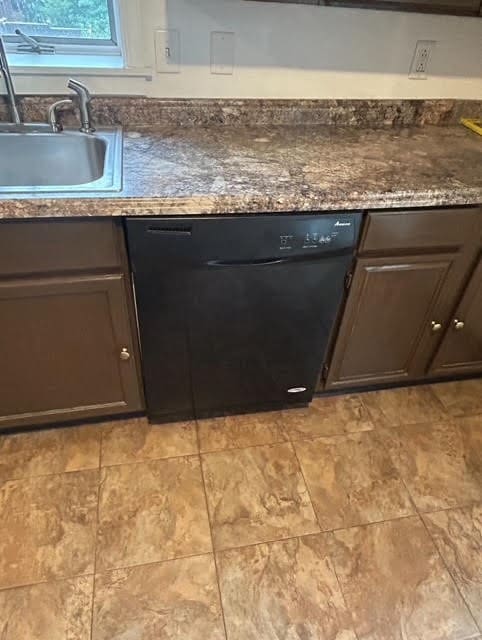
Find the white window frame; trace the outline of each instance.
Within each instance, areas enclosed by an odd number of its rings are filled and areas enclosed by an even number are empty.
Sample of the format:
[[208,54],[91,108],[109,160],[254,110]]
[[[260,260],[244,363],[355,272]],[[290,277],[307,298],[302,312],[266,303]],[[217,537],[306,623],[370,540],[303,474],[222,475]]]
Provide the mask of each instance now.
[[47,36],[34,36],[34,38],[39,44],[52,45],[55,47],[54,53],[38,53],[31,51],[19,49],[19,45],[24,44],[22,37],[15,35],[4,35],[3,38],[6,46],[7,52],[15,56],[30,56],[33,54],[39,58],[39,64],[42,65],[44,58],[51,58],[60,55],[73,56],[71,55],[86,56],[122,56],[121,33],[118,0],[106,0],[109,16],[109,21],[112,35],[112,39],[108,40],[97,40],[86,38],[74,38]]
[[106,93],[105,79],[109,80],[108,93],[125,95],[126,91],[130,94],[146,95],[146,83],[153,79],[152,61],[145,43],[144,22],[141,9],[142,0],[115,0],[117,37],[121,55],[96,55],[91,49],[89,53],[80,52],[67,54],[8,53],[8,59],[18,94],[47,93],[61,93],[65,88],[65,81],[70,77],[74,76],[84,80],[94,92]]

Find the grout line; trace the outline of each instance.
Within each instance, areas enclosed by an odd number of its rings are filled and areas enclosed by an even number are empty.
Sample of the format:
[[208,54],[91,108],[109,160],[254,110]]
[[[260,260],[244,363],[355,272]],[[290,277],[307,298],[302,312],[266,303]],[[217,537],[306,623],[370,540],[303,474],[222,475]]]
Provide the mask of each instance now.
[[[437,423],[457,424],[459,420],[481,416],[482,413],[469,413],[458,416],[447,415],[436,420],[412,423],[408,423],[392,426],[386,425],[378,420],[371,419],[374,428],[354,431],[342,431],[330,434],[305,435],[298,437],[291,436],[288,428],[283,431],[287,437],[265,443],[243,446],[230,446],[217,449],[212,449],[201,451],[198,426],[196,421],[196,438],[198,451],[189,453],[182,453],[168,456],[114,463],[105,465],[101,464],[101,468],[108,468],[167,460],[181,458],[193,457],[199,454],[212,454],[230,451],[239,451],[256,447],[269,446],[323,438],[330,438],[370,432],[376,432],[381,429],[396,430],[408,427],[427,425]],[[47,473],[39,473],[30,475],[7,477],[1,480],[5,482],[16,481],[82,472],[94,470],[97,466],[68,470],[63,470]],[[22,434],[0,434],[0,439],[7,438],[11,435],[24,435]],[[74,425],[68,429],[82,428],[86,425]]]
[[241,446],[228,446],[223,448],[215,449],[200,450],[201,455],[222,453],[232,451],[240,451],[248,449],[252,449],[257,447],[270,446],[282,444],[287,444],[291,441],[288,439],[282,439],[278,440],[273,440],[268,442]]
[[194,425],[196,437],[197,453],[199,456],[201,452],[201,441],[199,429],[199,424],[197,419],[194,420]]
[[[307,490],[308,495],[320,532],[321,533],[308,534],[305,536],[297,536],[297,538],[307,537],[309,535],[322,535],[328,537],[333,537],[333,531],[329,532],[322,530],[319,519],[318,514],[312,499],[308,483],[306,480],[301,463],[298,456],[294,443],[291,440],[291,445],[303,479]],[[357,640],[360,640],[355,627],[351,609],[349,607],[336,570],[335,563],[331,553],[330,544],[328,544],[329,553],[328,554],[333,570],[335,578],[349,618],[351,630],[352,630]]]
[[394,458],[388,445],[385,438],[382,437],[382,434],[379,434],[380,438],[380,443],[382,447],[389,459],[395,471],[409,498],[412,507],[414,512],[412,515],[420,515],[420,514],[415,501],[404,478],[402,473],[399,468],[395,462]]
[[305,485],[309,501],[315,516],[316,523],[318,527],[320,532],[322,532],[322,528],[319,519],[318,514],[313,501],[309,487],[308,483],[304,474],[302,466],[297,453],[295,445],[291,441],[290,443],[291,447],[296,461],[302,478]]
[[116,571],[120,571],[140,568],[142,567],[154,565],[160,565],[198,557],[211,556],[213,551],[208,551],[206,552],[188,554],[160,560],[151,560],[147,562],[143,562],[135,564],[131,564],[113,567],[110,567],[98,572],[97,575],[104,575],[109,574]]
[[204,493],[205,503],[208,519],[208,523],[210,531],[212,549],[212,553],[215,570],[216,580],[222,620],[226,640],[228,639],[227,629],[221,589],[220,583],[219,572],[214,541],[213,527],[211,521],[211,516],[208,504],[208,501],[206,485],[202,460],[202,457],[199,453],[199,458],[201,477]]
[[98,470],[99,468],[98,464],[95,466],[85,467],[77,469],[58,471],[47,473],[42,473],[31,475],[27,475],[15,477],[10,477],[2,478],[1,481],[2,483],[9,482],[17,482],[31,480],[39,478],[47,478],[57,476],[61,476]]
[[[421,515],[456,509],[466,508],[478,503],[482,504],[482,501],[474,500],[465,503],[461,503],[448,507],[439,507],[432,509],[425,510],[418,507],[415,500],[401,471],[400,471],[388,446],[385,439],[381,437],[381,444],[391,461],[396,471],[398,476],[404,487],[410,499],[412,505],[416,514]],[[383,428],[388,432],[392,429],[397,430],[404,427]],[[429,424],[428,422],[423,424]]]
[[329,542],[329,554],[328,554],[339,590],[342,597],[350,624],[352,630],[357,640],[359,640],[359,635],[356,628],[353,612],[353,608],[349,607],[347,599],[339,577],[336,568],[336,563],[330,548],[334,543],[330,544]]
[[105,465],[102,466],[102,469],[112,469],[122,467],[127,467],[146,464],[163,462],[165,461],[182,459],[195,458],[200,454],[197,452],[190,452],[192,453],[187,453],[157,458],[148,458],[140,460],[136,460],[124,462]]
[[426,515],[435,514],[435,513],[459,510],[471,508],[475,506],[482,506],[482,500],[472,500],[472,501],[461,503],[448,507],[444,507],[426,510],[417,509],[421,516]]
[[204,451],[200,453],[201,457],[207,455],[212,455],[235,451],[241,451],[248,450],[265,447],[272,447],[285,444],[285,445],[289,445],[292,443],[288,440],[283,440],[274,442],[264,443],[249,445],[242,447],[237,447],[227,448],[209,451]]
[[460,589],[458,584],[443,555],[435,539],[432,535],[424,519],[422,514],[419,513],[420,521],[421,519],[424,528],[436,551],[436,552],[440,559],[443,566],[450,577],[454,586],[474,623],[476,629],[479,633],[482,632],[482,628],[480,628],[474,615],[470,607]]
[[388,524],[393,522],[397,522],[401,520],[418,517],[418,513],[413,513],[400,516],[394,518],[365,523],[356,524],[345,527],[340,527],[332,529],[327,529],[294,535],[290,535],[278,538],[273,538],[251,543],[234,546],[225,547],[217,550],[217,553],[222,553],[230,551],[234,551],[252,547],[280,542],[290,541],[289,540],[321,535],[326,536],[342,531],[347,531],[353,529],[369,527],[382,524]]
[[[413,497],[403,476],[394,461],[388,447],[382,438],[382,445],[390,458],[405,489],[408,495],[415,512],[415,514],[421,522],[441,561],[452,581],[459,595],[475,625],[475,627],[478,631],[482,632],[467,602],[461,592],[456,581],[445,560],[436,542],[427,526],[423,516],[427,514],[441,512],[450,511],[456,509],[465,508],[469,505],[461,506],[457,506],[441,509],[436,509],[432,511],[423,511],[419,509],[414,498]],[[477,500],[471,504],[477,504]]]
[[434,511],[421,511],[418,507],[402,475],[393,461],[392,457],[388,448],[384,442],[382,444],[390,458],[405,489],[415,510],[415,514],[421,522],[439,557],[458,593],[466,607],[475,625],[475,627],[478,631],[482,631],[479,627],[471,610],[461,592],[448,566],[443,557],[439,548],[429,530],[423,517],[423,515],[443,511],[448,511],[459,508],[464,508],[462,507],[454,507],[443,509],[438,509]]
[[447,408],[437,394],[433,389],[433,385],[428,384],[425,388],[427,388],[429,392],[429,394],[435,401],[445,414],[449,413]]
[[100,520],[99,516],[100,510],[100,497],[103,480],[102,477],[102,460],[103,450],[104,430],[102,429],[100,433],[100,443],[99,456],[98,477],[97,499],[96,508],[96,522],[94,544],[94,569],[92,591],[91,617],[90,628],[90,638],[93,639],[94,612],[96,585],[97,559],[98,551],[99,524]]
[[67,576],[58,577],[46,580],[41,580],[33,582],[27,582],[20,584],[11,585],[11,586],[0,587],[0,593],[3,592],[32,587],[63,582],[70,581],[85,577],[93,577],[94,574],[91,572],[89,573],[85,573],[75,574]]

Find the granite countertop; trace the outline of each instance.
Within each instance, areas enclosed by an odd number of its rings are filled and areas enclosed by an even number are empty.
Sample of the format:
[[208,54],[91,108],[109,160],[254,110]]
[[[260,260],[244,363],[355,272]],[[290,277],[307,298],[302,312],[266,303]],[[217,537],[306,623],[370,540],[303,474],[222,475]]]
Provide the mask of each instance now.
[[124,132],[124,167],[122,191],[61,195],[17,196],[5,195],[0,198],[0,218],[147,215],[177,215],[274,212],[465,205],[482,203],[482,138],[460,126],[372,129],[316,125],[277,126],[174,127],[148,128]]

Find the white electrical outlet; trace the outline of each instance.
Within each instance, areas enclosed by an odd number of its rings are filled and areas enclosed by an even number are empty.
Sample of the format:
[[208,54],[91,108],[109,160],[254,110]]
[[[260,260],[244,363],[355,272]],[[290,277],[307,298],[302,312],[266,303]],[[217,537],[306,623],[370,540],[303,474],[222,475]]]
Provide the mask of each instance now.
[[163,30],[159,29],[154,32],[155,42],[156,69],[158,73],[180,73],[180,34],[178,30],[174,29]]
[[430,59],[436,42],[427,40],[418,40],[416,45],[409,72],[409,78],[414,79],[426,79]]

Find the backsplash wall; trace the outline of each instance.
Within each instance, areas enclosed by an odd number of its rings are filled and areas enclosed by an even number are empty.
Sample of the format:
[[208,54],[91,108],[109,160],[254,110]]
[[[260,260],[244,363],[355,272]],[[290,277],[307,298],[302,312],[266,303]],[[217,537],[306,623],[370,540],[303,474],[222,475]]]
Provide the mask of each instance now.
[[[439,98],[482,99],[482,19],[423,14],[256,2],[245,0],[131,0],[139,3],[139,24],[126,25],[128,32],[137,31],[137,58],[153,70],[152,81],[131,77],[84,77],[95,92],[105,94],[136,94],[168,98],[341,98],[384,99]],[[154,31],[165,28],[178,30],[180,35],[180,73],[156,73]],[[211,38],[213,32],[232,33],[234,62],[232,73],[218,74],[211,70]],[[20,93],[63,93],[66,78],[59,76],[34,77],[17,74],[14,81]],[[410,80],[408,74],[416,40],[435,40],[436,44],[426,80]]]
[[[124,125],[133,128],[144,125],[181,126],[199,125],[239,126],[254,125],[328,125],[379,128],[420,126],[427,125],[444,126],[458,123],[461,116],[482,117],[482,101],[470,100],[315,100],[231,99],[176,99],[110,96],[94,96],[92,103],[92,116],[96,126]],[[26,122],[45,122],[49,106],[60,96],[22,96],[19,101],[20,112]],[[60,117],[65,125],[75,127],[79,125],[78,112],[62,111]],[[9,113],[6,101],[0,99],[0,121],[8,119]]]

